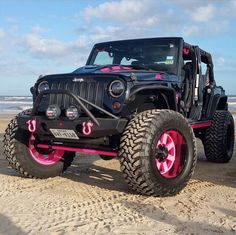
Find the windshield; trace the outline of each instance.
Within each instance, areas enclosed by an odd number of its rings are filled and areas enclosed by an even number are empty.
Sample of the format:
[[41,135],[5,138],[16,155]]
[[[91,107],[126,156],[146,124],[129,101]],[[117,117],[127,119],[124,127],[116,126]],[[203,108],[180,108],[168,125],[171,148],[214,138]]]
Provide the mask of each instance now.
[[178,50],[178,45],[176,41],[165,40],[161,39],[155,39],[150,40],[146,39],[141,40],[131,40],[111,42],[98,44],[95,46],[87,63],[87,65],[113,65],[111,64],[120,65],[125,65],[130,66],[136,68],[148,68],[160,71],[175,73],[176,69]]

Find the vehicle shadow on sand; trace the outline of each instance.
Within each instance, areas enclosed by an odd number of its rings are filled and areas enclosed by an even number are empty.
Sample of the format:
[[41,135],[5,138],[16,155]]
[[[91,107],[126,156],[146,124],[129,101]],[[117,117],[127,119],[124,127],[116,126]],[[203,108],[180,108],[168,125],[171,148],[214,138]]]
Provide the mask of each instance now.
[[195,172],[192,178],[198,180],[206,182],[209,182],[218,185],[222,185],[231,187],[236,188],[236,147],[235,145],[234,152],[232,159],[227,163],[218,163],[208,162],[205,156],[204,150],[202,145],[200,141],[197,142],[198,148],[198,158],[197,165],[195,171]]
[[11,220],[11,219],[0,213],[0,234],[5,235],[7,235],[12,234],[12,235],[16,234],[19,235],[24,234],[26,233],[22,231],[20,227],[16,226]]
[[[103,161],[99,156],[89,155],[83,155],[77,154],[77,155],[72,165],[62,176],[62,177],[78,182],[80,182],[105,189],[117,191],[122,192],[127,192],[132,193],[132,191],[128,189],[128,187],[123,178],[122,174],[119,169],[119,162],[117,159],[109,161]],[[205,182],[209,182],[218,185],[222,185],[231,187],[236,188],[236,152],[235,150],[233,158],[229,163],[225,164],[219,164],[208,162],[205,157],[202,145],[198,143],[198,160],[194,175],[191,179],[199,180]],[[4,158],[3,153],[1,153],[0,164],[0,174],[12,176],[19,176],[14,170],[9,167],[7,162]]]
[[[131,192],[128,187],[123,178],[122,174],[119,170],[119,162],[116,158],[116,160],[107,161],[101,160],[99,156],[78,155],[77,159],[75,161],[73,166],[69,168],[70,173],[66,173],[64,177],[80,182],[106,189],[127,192],[127,191]],[[236,188],[236,145],[234,151],[234,155],[229,163],[221,164],[209,162],[206,159],[203,148],[202,144],[198,139],[197,143],[198,151],[198,159],[196,168],[192,179],[215,184],[220,185]]]
[[[106,161],[102,160],[97,156],[78,156],[74,163],[63,176],[69,179],[105,189],[132,193],[129,189],[123,178],[122,174],[119,170],[119,161],[117,160]],[[231,187],[236,188],[236,162],[234,158],[227,164],[220,164],[208,162],[205,157],[203,150],[202,150],[200,146],[200,150],[198,154],[198,161],[196,169],[192,179],[211,183],[218,185],[222,185]]]
[[90,156],[79,155],[75,161],[69,169],[65,173],[62,177],[65,177],[72,180],[105,189],[118,191],[121,192],[125,192],[129,191],[127,184],[124,181],[122,174],[119,170],[119,163],[117,159],[106,161],[102,160],[99,156],[90,155]]
[[2,153],[0,153],[1,154],[0,163],[0,174],[12,176],[19,176],[17,172],[9,166],[7,161],[6,160],[2,158]]
[[[211,234],[235,234],[233,230],[228,230],[224,228],[219,224],[218,226],[200,221],[200,222],[193,221],[190,214],[190,217],[186,220],[182,220],[178,218],[178,215],[173,215],[166,211],[162,208],[161,210],[157,204],[156,206],[152,204],[145,204],[141,202],[127,201],[123,201],[122,204],[124,206],[128,209],[150,219],[155,222],[155,223],[158,228],[158,223],[163,224],[169,225],[173,226],[176,234]],[[224,212],[227,216],[227,211],[222,211],[223,214]],[[166,232],[164,227],[163,230]],[[162,226],[159,227],[162,228]]]

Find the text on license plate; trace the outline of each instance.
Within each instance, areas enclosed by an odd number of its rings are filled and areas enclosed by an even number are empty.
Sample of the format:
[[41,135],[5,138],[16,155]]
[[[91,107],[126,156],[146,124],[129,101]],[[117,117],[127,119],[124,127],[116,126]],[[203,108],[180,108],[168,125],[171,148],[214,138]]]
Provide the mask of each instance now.
[[79,138],[75,132],[76,131],[64,129],[50,129],[51,133],[55,136],[54,137],[58,138],[71,139],[79,139]]

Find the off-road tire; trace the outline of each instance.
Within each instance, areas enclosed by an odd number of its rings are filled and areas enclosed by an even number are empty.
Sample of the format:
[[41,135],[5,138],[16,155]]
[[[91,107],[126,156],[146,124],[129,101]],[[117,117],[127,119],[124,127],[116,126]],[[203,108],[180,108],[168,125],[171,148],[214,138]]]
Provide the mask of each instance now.
[[233,155],[234,143],[234,121],[232,116],[230,112],[228,111],[216,111],[213,117],[212,124],[206,131],[204,140],[203,141],[205,153],[207,160],[212,162],[221,163],[225,163],[229,162]]
[[[125,130],[121,139],[119,154],[118,154],[123,175],[125,180],[131,189],[143,195],[166,196],[174,195],[181,191],[182,188],[184,188],[191,177],[193,175],[197,159],[195,137],[192,129],[185,118],[180,114],[174,111],[168,110],[149,110],[138,114],[129,122]],[[153,168],[153,147],[157,138],[159,138],[163,132],[170,129],[174,129],[181,133],[184,137],[186,141],[188,152],[182,172],[177,177],[170,179],[165,178]]]
[[[75,154],[70,152],[65,152],[61,160],[52,165],[46,166],[48,165],[42,165],[36,162],[30,155],[27,147],[30,134],[29,132],[22,129],[18,127],[17,120],[17,116],[10,121],[5,133],[3,141],[4,145],[4,153],[8,162],[11,167],[17,171],[20,175],[31,178],[45,178],[58,176],[70,166],[73,160]],[[30,115],[32,109],[26,110],[17,115]]]

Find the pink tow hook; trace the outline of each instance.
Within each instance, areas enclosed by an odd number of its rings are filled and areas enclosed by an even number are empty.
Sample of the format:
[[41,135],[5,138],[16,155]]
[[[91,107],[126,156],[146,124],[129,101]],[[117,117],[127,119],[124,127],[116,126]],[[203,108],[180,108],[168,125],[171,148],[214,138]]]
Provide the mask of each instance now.
[[34,133],[36,130],[36,120],[30,120],[26,122],[28,126],[28,131],[32,133]]
[[89,121],[90,122],[83,122],[82,127],[83,125],[82,133],[83,131],[83,134],[87,136],[91,134],[93,125],[93,123]]

